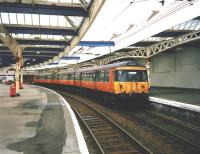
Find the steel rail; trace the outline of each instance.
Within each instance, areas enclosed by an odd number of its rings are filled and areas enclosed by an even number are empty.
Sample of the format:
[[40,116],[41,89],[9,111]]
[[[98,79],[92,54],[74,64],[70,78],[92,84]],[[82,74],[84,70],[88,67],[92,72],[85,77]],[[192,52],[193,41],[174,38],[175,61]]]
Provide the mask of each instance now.
[[192,143],[188,141],[173,133],[168,131],[168,130],[165,129],[161,127],[146,120],[134,114],[131,114],[133,117],[134,118],[141,122],[142,122],[148,125],[161,132],[168,136],[170,136],[176,139],[177,140],[181,141],[182,142],[186,145],[188,146],[188,145],[192,147],[198,151],[200,151],[200,146]]
[[92,132],[88,125],[84,120],[77,110],[73,107],[71,105],[71,107],[75,113],[81,121],[85,126],[86,129],[87,127],[87,129],[95,142],[102,154],[106,154],[105,153],[103,149],[98,141]]
[[135,138],[130,134],[126,131],[120,126],[117,124],[112,120],[102,113],[90,105],[76,98],[75,98],[72,96],[62,92],[58,91],[61,95],[63,95],[83,104],[95,112],[100,115],[109,122],[113,125],[119,130],[127,136],[125,137],[127,137],[132,141],[138,145],[136,146],[139,146],[144,152],[149,154],[153,154],[153,152],[152,152],[146,147]]
[[177,125],[181,126],[185,128],[193,131],[200,134],[200,129],[196,128],[192,126],[187,125],[182,122],[168,118],[163,116],[159,115],[158,114],[153,112],[147,111],[147,113],[152,114],[154,116],[156,116],[163,119],[176,125]]

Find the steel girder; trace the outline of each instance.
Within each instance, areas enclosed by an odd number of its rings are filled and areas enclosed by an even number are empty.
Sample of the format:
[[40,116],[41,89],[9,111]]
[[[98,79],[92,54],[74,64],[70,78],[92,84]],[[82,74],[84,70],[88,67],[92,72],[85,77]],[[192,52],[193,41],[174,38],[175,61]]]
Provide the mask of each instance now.
[[[50,47],[26,47],[26,49],[25,47],[23,51],[48,51],[57,52],[57,53],[61,51],[63,51],[63,49],[62,48]],[[0,46],[0,52],[3,51],[9,51],[9,48],[5,46]]]
[[16,13],[21,13],[38,14],[54,15],[69,16],[81,16],[86,17],[88,16],[88,12],[80,5],[77,5],[71,4],[68,6],[50,5],[33,4],[15,3],[11,3],[1,2],[0,4],[0,8],[1,12]]
[[12,53],[16,58],[18,60],[20,60],[20,66],[23,66],[23,58],[22,56],[23,46],[20,46],[17,41],[13,38],[12,37],[3,25],[1,23],[0,28],[0,38],[3,43],[9,48]]
[[107,46],[115,46],[115,43],[112,41],[80,41],[78,45],[79,46],[87,46],[92,47]]
[[51,27],[41,26],[30,26],[18,25],[14,25],[4,24],[4,26],[7,30],[7,31],[11,33],[28,34],[37,34],[54,35],[63,35],[61,36],[65,35],[76,36],[77,34],[77,32],[70,28]]
[[67,16],[65,16],[65,18],[70,24],[75,31],[78,31],[78,28],[72,20]]
[[171,48],[173,48],[182,44],[183,44],[196,40],[200,39],[200,31],[194,31],[196,32],[189,33],[176,38],[171,39],[167,41],[164,41],[148,47],[146,49],[147,54],[147,58],[149,58],[157,54],[167,50]]
[[[136,58],[144,58],[146,59],[151,57],[162,52],[180,45],[183,44],[196,40],[200,39],[200,31],[194,31],[196,32],[189,33],[176,38],[171,39],[166,41],[163,41],[153,45],[143,48],[139,48],[128,52],[116,53],[117,54],[100,60],[94,60],[90,62],[86,62],[88,63],[92,63],[91,64],[95,63],[97,65],[104,65],[109,63],[113,61],[120,60],[118,59]],[[85,65],[84,63],[81,65]]]
[[70,43],[64,40],[52,40],[38,39],[39,40],[33,39],[16,39],[19,44],[35,45],[53,45],[68,46],[69,44]]
[[78,34],[78,36],[75,36],[72,40],[70,44],[70,46],[66,47],[64,51],[64,52],[59,53],[59,55],[54,57],[54,58],[49,60],[49,61],[39,64],[39,66],[43,66],[49,64],[49,63],[53,63],[53,61],[55,61],[67,54],[77,45],[86,32],[89,28],[99,12],[101,8],[105,2],[107,0],[93,0],[93,4],[92,2],[89,12],[88,10],[89,16],[89,17],[85,19],[80,28]]

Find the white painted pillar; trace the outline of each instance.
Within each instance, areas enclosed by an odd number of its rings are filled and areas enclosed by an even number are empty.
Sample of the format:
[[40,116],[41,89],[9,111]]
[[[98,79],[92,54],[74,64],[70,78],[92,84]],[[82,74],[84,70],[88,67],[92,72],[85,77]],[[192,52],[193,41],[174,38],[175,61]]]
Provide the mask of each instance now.
[[[151,61],[150,52],[151,54],[150,48],[146,48],[146,55],[148,58],[146,60],[146,64],[145,65],[147,69],[147,73],[149,84],[150,82],[150,65]],[[150,88],[150,83],[149,86]]]
[[21,89],[23,89],[23,69],[21,67],[20,72],[21,77],[20,75],[21,79],[20,77],[21,86]]
[[16,68],[15,77],[16,91],[16,96],[20,96],[19,89],[19,73],[20,65],[18,60],[16,63]]

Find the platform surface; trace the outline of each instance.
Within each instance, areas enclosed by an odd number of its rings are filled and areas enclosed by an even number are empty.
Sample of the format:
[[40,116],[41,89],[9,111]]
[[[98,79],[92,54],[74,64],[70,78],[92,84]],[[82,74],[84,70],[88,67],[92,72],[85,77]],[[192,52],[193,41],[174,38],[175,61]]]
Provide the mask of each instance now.
[[152,87],[150,92],[150,96],[156,97],[164,99],[168,99],[169,100],[181,102],[186,104],[190,104],[200,106],[200,90],[183,89],[176,88],[172,88],[156,87]]
[[[25,86],[25,88],[20,91],[21,97],[9,97],[9,86],[0,84],[0,154],[17,154],[21,153],[34,154],[59,154],[63,153],[72,154],[77,154],[81,153],[80,143],[78,138],[82,137],[82,132],[77,138],[77,130],[75,130],[74,123],[71,113],[67,108],[60,96],[50,90],[39,87]],[[82,143],[83,145],[86,143]]]

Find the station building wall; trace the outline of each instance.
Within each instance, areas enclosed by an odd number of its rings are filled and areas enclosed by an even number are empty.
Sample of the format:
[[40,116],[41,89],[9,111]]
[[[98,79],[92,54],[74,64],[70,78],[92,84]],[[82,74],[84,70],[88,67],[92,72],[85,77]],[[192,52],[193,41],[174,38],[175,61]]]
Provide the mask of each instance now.
[[183,48],[172,49],[171,51],[162,53],[152,57],[150,67],[150,80],[151,86],[166,87],[187,88],[189,88],[200,89],[200,48],[185,47]]

